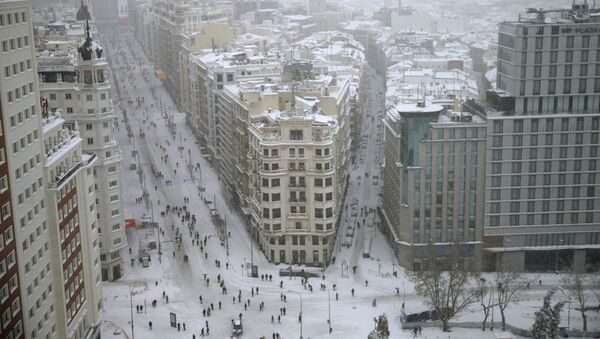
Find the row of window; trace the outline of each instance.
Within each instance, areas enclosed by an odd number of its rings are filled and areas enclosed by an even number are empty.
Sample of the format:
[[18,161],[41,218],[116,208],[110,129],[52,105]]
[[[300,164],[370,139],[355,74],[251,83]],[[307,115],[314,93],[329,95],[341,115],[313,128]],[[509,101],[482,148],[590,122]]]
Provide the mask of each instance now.
[[31,107],[24,110],[15,114],[11,115],[9,119],[11,128],[16,126],[19,125],[25,121],[28,121],[30,118],[35,117],[36,113],[36,108],[35,106],[31,106]]
[[[538,211],[537,213],[525,215],[517,214],[511,214],[509,217],[509,225],[514,226],[521,225],[523,222],[527,225],[534,225],[539,224],[543,225],[554,224],[567,224],[594,223],[594,212],[587,212],[583,214],[585,218],[580,218],[580,213],[552,213],[554,212],[540,214]],[[490,226],[500,226],[500,215],[490,215]],[[553,217],[552,224],[550,221],[551,214]],[[569,221],[564,216],[570,216]]]
[[[290,236],[292,245],[305,245],[307,241],[311,241],[312,245],[320,245],[321,243],[324,245],[328,244],[328,237],[311,236],[307,236],[301,235],[297,236],[293,235],[295,236]],[[277,244],[278,245],[286,245],[286,237],[282,236],[283,237],[271,237],[268,242],[273,245]],[[322,241],[319,240],[320,237]]]
[[[543,136],[544,146],[561,145],[559,146],[577,145],[584,145],[584,134],[582,133],[569,134],[565,133],[558,134],[554,133],[551,134],[528,134],[529,140],[527,147],[529,148],[530,154],[536,154],[531,158],[534,159],[537,157],[537,152],[539,147],[530,147],[533,146],[539,146],[539,140]],[[504,146],[504,141],[508,140],[508,136],[496,135],[492,137],[492,147],[499,148]],[[524,135],[513,135],[510,148],[523,146]],[[550,156],[546,159],[552,158],[553,147],[546,147],[544,152]],[[589,146],[589,152],[597,152],[597,146]],[[558,144],[554,144],[555,137],[560,141]],[[560,150],[564,150],[567,152],[568,147],[561,147]],[[582,151],[582,146],[578,146],[574,148]],[[591,139],[597,140],[593,137],[589,137],[591,142]]]
[[28,47],[30,42],[29,40],[29,36],[25,36],[21,37],[13,38],[6,40],[2,41],[2,52],[6,53],[12,51],[26,47]]
[[[533,54],[534,60],[534,65],[539,65],[543,64],[543,52],[539,51],[533,53],[524,51],[521,54],[521,65],[526,65],[528,62],[528,56]],[[560,51],[561,58],[560,61],[566,63],[573,63],[574,55],[574,51],[572,50]],[[590,62],[590,51],[581,49],[576,51],[579,53],[579,62],[584,63]],[[559,51],[551,51],[549,61],[552,65],[559,62]],[[600,52],[596,52],[596,62],[600,62]],[[511,61],[509,56],[509,58],[501,58],[505,60]]]
[[82,288],[75,300],[77,301],[72,304],[67,309],[67,313],[69,318],[68,322],[69,322],[74,318],[84,301],[85,300],[83,288]]
[[[17,154],[19,151],[23,150],[35,141],[37,141],[39,137],[39,131],[35,128],[33,131],[24,136],[18,141],[13,143],[13,154]],[[18,179],[21,176],[17,176]]]
[[9,91],[7,93],[8,102],[11,103],[15,102],[29,95],[30,94],[34,93],[34,86],[33,82],[28,83],[30,84],[22,85],[22,86]]
[[[86,101],[93,101],[94,99],[94,95],[92,94],[87,94],[86,97]],[[51,100],[55,100],[57,99],[57,95],[54,93],[50,93],[49,95],[49,99]],[[72,100],[72,94],[70,93],[66,93],[65,95],[65,99],[68,100]],[[106,98],[106,93],[100,93],[100,100],[105,100]]]
[[[545,77],[554,78],[558,77],[558,69],[559,69],[557,65],[551,65],[547,67],[538,65],[533,67],[533,75],[527,74],[527,66],[521,66],[521,79],[529,78],[529,77],[533,76],[533,78],[541,78],[543,74]],[[582,77],[589,77],[588,72],[592,65],[584,64],[580,64],[578,74]],[[570,64],[561,66],[563,70],[563,76],[569,78],[573,77],[573,65]],[[595,64],[595,75],[600,77],[600,64]],[[547,72],[542,72],[543,69],[547,69]],[[502,67],[504,67],[505,63],[501,63]]]
[[5,74],[4,74],[6,78],[17,75],[31,69],[32,67],[32,63],[31,59],[27,59],[16,63],[11,64],[13,65],[8,65],[4,67]]
[[[544,126],[544,131],[550,133],[558,132],[554,125],[559,126],[561,132],[572,131],[572,120],[575,120],[575,131],[582,131],[586,130],[586,124],[592,132],[600,130],[600,117],[592,117],[590,125],[589,122],[589,118],[587,124],[584,117],[577,117],[576,119],[570,118],[540,118],[531,119],[529,126],[530,126],[529,131],[524,131],[524,124],[523,120],[514,120],[513,123],[512,131],[505,131],[508,133],[525,133],[529,134],[529,132],[537,133],[543,131],[540,128],[540,121],[542,121]],[[504,120],[494,120],[493,125],[493,132],[496,134],[504,133]],[[560,125],[558,123],[560,119]]]
[[[591,85],[593,79],[583,78],[578,80],[577,94],[583,94],[588,92],[588,81]],[[572,86],[572,79],[562,79],[563,88],[562,86],[562,94],[570,94],[574,92]],[[557,93],[556,88],[557,80],[551,79],[547,81],[547,94],[552,95]],[[532,95],[541,95],[541,80],[534,80],[533,82]],[[600,77],[593,80],[594,85],[593,88],[593,93],[600,93]],[[526,95],[526,81],[521,79],[520,90],[520,95],[522,96]]]
[[[303,158],[305,154],[304,148],[289,148],[288,152],[290,158],[296,157],[296,152],[298,155],[298,157]],[[267,157],[279,157],[279,150],[275,148],[271,149],[265,148],[263,151],[263,155]],[[318,148],[314,150],[314,155],[318,157],[323,156],[330,156],[330,148]]]
[[[34,216],[37,216],[40,212],[44,210],[45,206],[45,201],[46,200],[42,199],[38,203],[33,206],[26,214],[26,216],[21,217],[20,222],[21,229],[22,228],[26,227],[27,223],[31,222],[33,220]],[[45,220],[42,224],[43,231],[44,230],[46,229]],[[38,225],[38,229],[40,228]]]
[[0,14],[0,27],[3,26],[10,25],[14,25],[22,23],[26,23],[28,18],[27,12],[23,11],[19,12],[17,12],[2,14]]
[[[566,159],[568,155],[573,156],[567,152],[569,152],[567,147],[561,147],[557,152],[553,152],[552,148],[546,147],[544,150],[545,159],[538,159],[537,149],[533,148],[529,148],[529,154],[530,160],[544,160],[546,171],[550,171],[552,167],[551,166],[552,161],[557,161],[556,155],[565,155],[559,159]],[[505,157],[502,149],[492,149],[492,161],[499,161],[508,160],[509,157]],[[512,160],[519,161],[528,159],[523,159],[523,150],[527,148],[512,147]],[[573,160],[575,171],[581,170],[581,164],[582,160]],[[591,144],[598,144],[598,134],[591,135]],[[595,146],[591,146],[588,153],[591,154],[597,154],[597,149]],[[588,160],[590,168],[596,168],[595,160],[593,159]],[[580,147],[575,147],[575,151],[578,154],[582,154],[583,150],[579,151]],[[562,160],[558,163],[564,162],[566,165],[566,160]],[[563,151],[562,149],[567,149],[567,151]],[[508,151],[511,149],[505,149]]]
[[[525,207],[523,212],[533,213],[540,210],[543,212],[558,211],[565,211],[565,200],[558,200],[552,201],[552,207],[550,199],[541,201],[522,201],[512,201],[509,205],[509,213],[521,213],[521,207]],[[498,202],[492,202],[490,205],[490,213],[499,214],[501,213],[501,204]],[[580,204],[581,200],[570,200],[570,211],[579,211],[583,204]],[[586,202],[584,210],[590,211],[594,211],[595,208],[594,199],[586,199],[585,202]]]

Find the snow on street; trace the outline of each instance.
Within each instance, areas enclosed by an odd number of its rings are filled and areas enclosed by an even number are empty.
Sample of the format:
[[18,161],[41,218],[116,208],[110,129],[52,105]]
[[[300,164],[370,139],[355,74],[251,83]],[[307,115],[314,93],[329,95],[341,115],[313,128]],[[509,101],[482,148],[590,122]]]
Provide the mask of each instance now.
[[[138,248],[150,239],[130,228],[127,235],[131,254],[124,248],[125,268],[124,276],[117,281],[104,284],[104,336],[111,338],[113,331],[123,331],[132,339],[130,319],[133,305],[134,335],[139,338],[183,338],[200,337],[201,330],[208,328],[212,338],[231,338],[232,320],[242,317],[245,338],[271,337],[278,332],[282,338],[299,338],[301,325],[303,338],[365,338],[374,325],[373,318],[383,313],[387,313],[393,338],[412,338],[412,334],[401,330],[399,317],[404,300],[407,313],[418,312],[427,309],[406,278],[403,270],[395,265],[399,277],[392,277],[393,255],[382,234],[373,226],[378,195],[372,176],[379,173],[381,132],[380,117],[364,116],[364,141],[351,172],[346,202],[349,206],[342,217],[342,224],[335,250],[336,261],[324,273],[324,278],[311,278],[304,287],[300,278],[279,277],[279,270],[288,267],[269,264],[262,253],[252,245],[244,223],[223,198],[222,185],[195,143],[194,137],[185,124],[185,115],[176,111],[174,104],[162,85],[154,76],[154,70],[130,32],[111,33],[100,31],[111,64],[113,85],[113,100],[119,109],[118,140],[123,152],[123,193],[125,218],[140,219],[144,212],[152,210],[154,219],[164,233],[160,236],[162,253],[160,260],[156,250],[150,251],[151,261],[148,268],[130,261],[131,256],[137,256]],[[443,333],[437,328],[423,328],[422,338],[494,338],[493,333],[472,329],[456,329],[451,333]],[[217,237],[207,237],[218,233],[210,218],[210,207],[202,199],[215,200],[216,210],[226,220],[229,233],[229,256]],[[383,79],[375,76],[369,107],[373,116],[383,111],[383,100],[378,92],[383,90]],[[162,216],[166,206],[185,206],[198,220],[192,229],[173,211]],[[149,196],[139,200],[143,195],[142,184],[136,171],[130,169],[134,149],[138,152],[140,166]],[[349,248],[339,246],[350,225],[354,225],[360,221],[360,228],[354,227],[353,246]],[[250,278],[242,267],[252,259],[259,269],[259,278]],[[523,308],[540,305],[539,292],[534,299],[522,306],[508,318],[522,318]],[[373,238],[371,258],[362,258],[363,242]],[[193,179],[201,175],[206,190],[201,196]],[[472,321],[479,321],[482,317],[479,309],[464,315]],[[170,327],[169,315],[173,311],[182,330]],[[126,111],[133,136],[129,137],[121,109]],[[297,294],[288,290],[298,292],[302,297],[303,323],[299,323],[300,300]],[[201,171],[187,168],[188,161],[192,164],[200,163]],[[223,294],[217,276],[223,279],[228,294]],[[173,135],[166,123],[171,117],[175,126]],[[341,268],[343,260],[349,264],[348,276]],[[182,235],[181,247],[174,241],[178,232]],[[202,248],[190,233],[198,232]],[[353,201],[357,207],[356,217],[351,216]],[[261,275],[272,275],[272,281],[261,279]],[[328,333],[329,313],[333,332]],[[532,318],[525,318],[525,328],[532,322]],[[144,307],[142,312],[135,311],[136,304]],[[212,309],[210,316],[202,314],[208,308]],[[153,175],[151,167],[164,177]],[[113,338],[122,338],[125,334],[115,334]],[[259,310],[260,302],[264,302],[264,310]],[[320,290],[321,283],[330,289]],[[352,266],[357,266],[356,274],[352,273]],[[156,307],[151,306],[153,300],[157,301]],[[184,196],[190,201],[184,204]]]

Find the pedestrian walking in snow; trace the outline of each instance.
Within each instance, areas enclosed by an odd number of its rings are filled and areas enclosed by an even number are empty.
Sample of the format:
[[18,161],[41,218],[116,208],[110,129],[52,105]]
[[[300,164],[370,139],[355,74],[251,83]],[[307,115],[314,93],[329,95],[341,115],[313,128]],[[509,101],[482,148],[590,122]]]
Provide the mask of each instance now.
[[203,303],[203,299],[201,295],[200,294],[199,299],[200,303]]
[[183,324],[183,330],[186,331],[186,325],[184,321]]
[[148,326],[149,324],[149,329],[152,330],[152,321],[149,321]]
[[353,297],[355,293],[355,292],[354,288],[353,287],[351,291],[352,295]]
[[178,331],[182,330],[181,329],[181,325],[182,324],[178,323],[177,324]]
[[281,322],[281,317],[279,314],[277,318],[279,325]]
[[340,300],[339,299],[339,296],[337,292],[336,293],[336,301]]

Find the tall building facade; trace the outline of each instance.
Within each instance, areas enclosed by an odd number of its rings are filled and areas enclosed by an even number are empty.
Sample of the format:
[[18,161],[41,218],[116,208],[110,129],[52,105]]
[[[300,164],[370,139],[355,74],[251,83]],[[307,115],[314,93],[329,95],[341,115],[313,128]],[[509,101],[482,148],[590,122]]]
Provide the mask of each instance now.
[[486,124],[484,120],[467,112],[452,112],[440,105],[421,103],[402,104],[389,111],[384,121],[385,135],[384,139],[383,198],[382,214],[387,236],[392,244],[400,265],[410,269],[419,269],[424,263],[429,244],[434,244],[438,255],[442,257],[455,244],[460,244],[463,255],[478,267],[480,263],[483,234],[485,167]]
[[95,198],[93,168],[96,155],[84,154],[78,128],[73,126],[68,129],[59,113],[51,113],[44,117],[42,121],[45,161],[44,162],[44,180],[47,184],[46,199],[47,222],[50,241],[49,248],[51,260],[51,270],[55,288],[53,293],[54,309],[54,317],[57,325],[54,337],[65,338],[99,338],[102,309],[102,293],[100,270],[100,255],[98,233],[95,212]]
[[0,103],[2,115],[4,147],[0,148],[2,159],[0,163],[1,205],[0,278],[1,328],[2,338],[100,338],[99,323],[102,311],[98,241],[93,210],[93,174],[91,167],[95,157],[83,154],[79,135],[76,128],[70,131],[64,127],[64,121],[56,114],[48,114],[45,103],[39,98],[33,42],[30,1],[16,1],[0,2],[0,37],[2,48],[0,86]]
[[249,130],[249,139],[250,149],[248,155],[251,159],[249,169],[253,174],[250,179],[252,188],[250,197],[252,222],[259,235],[259,244],[269,261],[279,263],[325,265],[330,259],[337,227],[337,218],[340,213],[346,181],[340,181],[338,176],[344,167],[340,157],[344,152],[336,147],[335,139],[339,137],[340,129],[335,117],[323,115],[317,112],[291,108],[287,111],[270,111],[251,118]]
[[100,243],[102,270],[102,280],[114,280],[121,277],[123,261],[119,250],[127,245],[124,227],[120,163],[122,159],[121,152],[115,138],[114,125],[116,117],[110,95],[110,85],[108,75],[108,65],[100,45],[90,37],[88,32],[85,41],[76,54],[72,53],[39,58],[40,95],[47,100],[49,111],[63,110],[66,121],[72,126],[76,123],[80,126],[79,132],[83,140],[82,145],[84,152],[97,155],[94,164],[94,187],[96,194],[96,216],[100,238]]
[[584,3],[565,9],[556,19],[538,11],[534,17],[499,24],[499,35],[497,91],[489,95],[498,111],[488,111],[488,134],[486,168],[486,211],[485,223],[486,265],[491,269],[509,268],[520,271],[590,270],[600,264],[600,183],[598,164],[600,109],[600,18]]
[[[57,286],[53,284],[49,251],[50,236],[46,219],[46,206],[43,176],[43,145],[41,135],[41,121],[36,79],[30,0],[0,1],[0,40],[1,48],[0,65],[2,72],[0,79],[0,99],[2,107],[2,118],[6,147],[1,154],[8,167],[6,180],[10,189],[10,201],[2,204],[2,218],[5,230],[3,236],[5,252],[8,248],[7,269],[13,274],[6,274],[0,287],[1,299],[5,299],[6,292],[12,301],[11,309],[3,308],[2,316],[3,334],[10,332],[4,325],[11,327],[15,338],[43,338],[55,336],[57,324],[54,316],[55,306],[52,295]],[[7,227],[6,223],[13,224]]]

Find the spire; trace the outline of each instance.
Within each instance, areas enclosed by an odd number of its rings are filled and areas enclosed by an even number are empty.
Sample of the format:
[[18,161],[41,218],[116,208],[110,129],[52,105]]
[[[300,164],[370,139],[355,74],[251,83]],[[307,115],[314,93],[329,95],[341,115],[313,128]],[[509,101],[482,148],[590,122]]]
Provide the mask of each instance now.
[[[88,18],[86,18],[86,40],[91,40],[90,33],[90,29],[89,22]],[[83,1],[82,2],[83,4]]]

